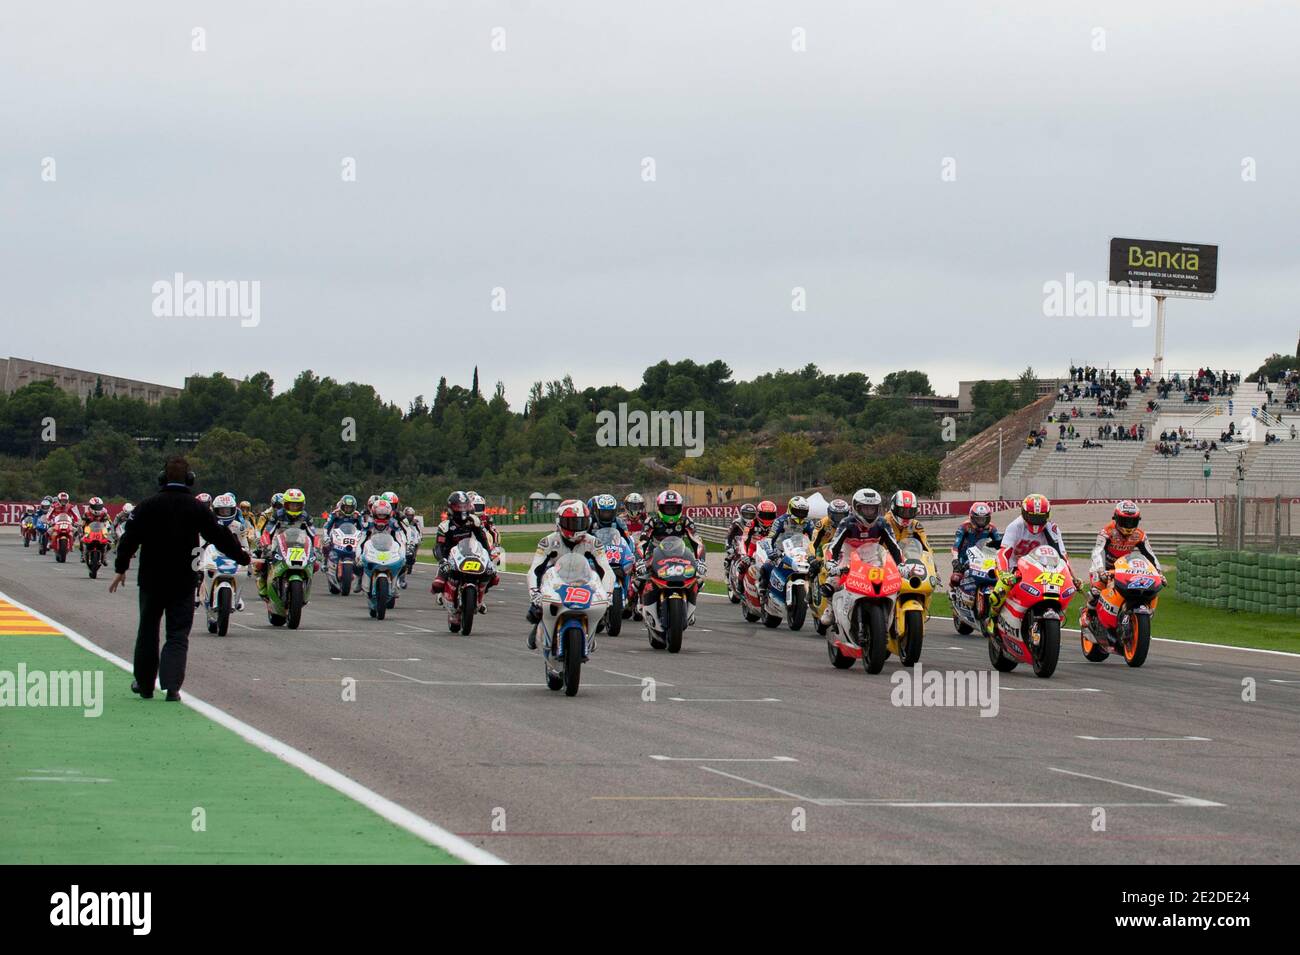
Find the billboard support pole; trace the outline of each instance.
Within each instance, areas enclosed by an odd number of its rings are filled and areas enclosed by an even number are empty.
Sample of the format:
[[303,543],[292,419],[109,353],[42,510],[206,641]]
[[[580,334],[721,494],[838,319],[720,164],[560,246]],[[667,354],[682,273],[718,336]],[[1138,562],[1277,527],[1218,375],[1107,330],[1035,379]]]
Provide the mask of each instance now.
[[1155,295],[1156,311],[1155,328],[1156,344],[1153,365],[1153,377],[1158,383],[1163,377],[1164,350],[1165,334],[1165,307],[1166,295]]

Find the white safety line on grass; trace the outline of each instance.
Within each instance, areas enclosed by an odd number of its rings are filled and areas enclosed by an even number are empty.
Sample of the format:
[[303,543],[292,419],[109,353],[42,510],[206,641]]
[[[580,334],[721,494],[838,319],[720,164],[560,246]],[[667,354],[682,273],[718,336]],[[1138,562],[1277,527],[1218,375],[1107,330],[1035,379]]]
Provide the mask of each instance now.
[[[234,732],[250,743],[359,803],[395,825],[465,861],[475,864],[501,865],[504,861],[376,792],[331,767],[185,691],[182,702],[202,715]],[[0,591],[0,597],[62,631],[72,642],[128,673],[132,673],[132,666],[126,661],[68,627]]]

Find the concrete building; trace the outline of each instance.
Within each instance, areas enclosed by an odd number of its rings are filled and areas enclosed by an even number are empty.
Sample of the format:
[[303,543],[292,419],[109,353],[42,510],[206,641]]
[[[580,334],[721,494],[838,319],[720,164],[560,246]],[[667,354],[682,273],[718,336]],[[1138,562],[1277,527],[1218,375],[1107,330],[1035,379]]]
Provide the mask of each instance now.
[[182,388],[131,379],[103,373],[81,370],[23,358],[0,359],[0,383],[5,393],[11,393],[24,386],[37,381],[50,380],[66,392],[77,395],[83,401],[101,387],[105,396],[116,395],[144,400],[152,404],[158,402],[164,397],[175,397],[181,394]]

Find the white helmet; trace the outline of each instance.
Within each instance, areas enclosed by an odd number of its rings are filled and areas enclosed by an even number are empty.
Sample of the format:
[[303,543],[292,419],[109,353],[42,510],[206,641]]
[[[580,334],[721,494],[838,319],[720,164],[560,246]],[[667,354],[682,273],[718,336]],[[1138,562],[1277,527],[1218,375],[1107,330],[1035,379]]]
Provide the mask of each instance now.
[[134,505],[132,503],[128,502],[123,505],[122,512],[129,515],[134,509]]
[[869,523],[874,521],[880,516],[882,501],[881,495],[872,488],[863,488],[854,493],[852,500],[852,509],[859,518]]
[[212,511],[221,525],[229,525],[239,514],[238,503],[233,494],[223,493],[214,498],[211,505]]

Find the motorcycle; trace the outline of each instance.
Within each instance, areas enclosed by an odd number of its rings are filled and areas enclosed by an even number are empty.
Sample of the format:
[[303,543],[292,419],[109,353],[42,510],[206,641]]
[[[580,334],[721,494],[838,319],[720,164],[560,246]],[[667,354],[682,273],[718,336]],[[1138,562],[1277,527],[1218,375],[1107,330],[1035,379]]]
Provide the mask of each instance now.
[[582,665],[596,649],[595,625],[608,611],[609,599],[600,576],[582,555],[571,553],[563,556],[545,573],[540,588],[542,619],[540,624],[542,653],[547,687],[553,691],[564,690],[566,695],[572,697],[578,693]]
[[990,543],[986,542],[966,550],[966,566],[958,586],[950,588],[949,597],[953,624],[957,632],[964,635],[981,630],[983,625],[983,615],[987,610],[988,595],[997,580],[997,548]]
[[277,531],[271,545],[271,566],[263,596],[268,602],[268,620],[275,627],[287,625],[291,629],[297,629],[300,623],[302,611],[308,602],[315,562],[317,558],[315,541],[312,534],[300,527],[288,527]]
[[848,562],[839,573],[839,583],[831,598],[832,620],[827,636],[828,657],[837,669],[848,669],[861,657],[867,674],[875,674],[881,671],[890,652],[888,644],[901,585],[901,574],[891,554],[876,541],[866,541],[847,553]]
[[72,546],[74,531],[73,521],[69,515],[59,515],[54,521],[49,533],[49,546],[54,552],[55,558],[58,563],[65,563]]
[[800,631],[806,619],[809,602],[808,587],[811,541],[801,531],[784,532],[771,546],[769,556],[774,565],[770,574],[766,602],[761,609],[765,626],[775,629],[784,619],[792,631]]
[[595,530],[594,535],[603,545],[607,561],[614,572],[617,583],[612,592],[610,604],[604,621],[598,625],[598,631],[602,626],[611,637],[619,635],[623,619],[632,615],[637,592],[632,582],[635,562],[635,554],[630,546],[615,527],[600,527]]
[[1105,574],[1105,586],[1085,626],[1081,626],[1081,645],[1085,658],[1092,662],[1102,662],[1112,653],[1121,654],[1130,667],[1140,667],[1144,663],[1150,647],[1152,619],[1157,604],[1159,591],[1166,585],[1166,578],[1147,559],[1138,556],[1118,558],[1112,570]]
[[759,582],[761,569],[771,558],[771,541],[764,539],[753,544],[747,557],[738,557],[733,563],[733,571],[737,577],[737,592],[741,613],[744,620],[751,623],[757,622],[764,617],[759,592]]
[[903,560],[899,567],[900,585],[896,608],[887,645],[890,652],[898,656],[903,666],[911,667],[919,660],[923,646],[925,621],[928,617],[931,597],[938,582],[932,556],[916,538],[907,538],[900,544]]
[[369,614],[373,618],[384,620],[388,610],[394,608],[397,597],[394,591],[394,582],[404,571],[406,558],[404,545],[400,537],[386,531],[382,531],[369,536],[362,547],[361,562],[366,576]]
[[[467,537],[459,542],[449,555],[450,571],[446,578],[452,591],[448,600],[444,593],[444,602],[448,607],[448,628],[452,633],[459,632],[466,636],[471,634],[475,617],[481,610],[483,596],[495,572],[495,565],[490,556],[475,537]],[[459,624],[451,624],[451,615],[459,610]]]
[[419,545],[422,539],[422,532],[418,524],[412,521],[408,526],[405,536],[405,562],[401,577],[403,581],[411,574],[416,563],[416,557]]
[[342,522],[330,530],[330,545],[325,557],[326,580],[331,594],[349,595],[354,589],[360,591],[363,585],[362,576],[362,566],[358,558],[357,550],[361,535],[356,525],[350,522]]
[[1018,559],[1016,570],[1019,578],[1009,590],[994,622],[994,630],[988,644],[990,662],[1000,672],[1010,672],[1020,663],[1031,664],[1037,677],[1048,678],[1054,673],[1059,659],[1061,625],[1069,602],[1076,591],[1073,575],[1067,563],[1051,546],[1042,545]]
[[733,605],[741,602],[744,586],[744,575],[743,568],[747,554],[743,550],[741,537],[736,537],[732,543],[729,551],[724,560],[724,566],[728,599]]
[[96,579],[99,568],[107,563],[107,556],[110,544],[108,525],[98,521],[92,521],[85,529],[82,535],[81,543],[90,579]]
[[692,623],[693,611],[690,598],[701,586],[696,559],[681,538],[669,537],[661,541],[653,551],[648,566],[648,583],[657,590],[658,598],[651,613],[651,607],[642,605],[650,644],[655,649],[667,648],[670,653],[680,652],[684,631]]
[[50,526],[46,519],[38,516],[35,520],[35,528],[37,533],[38,547],[38,551],[39,555],[43,556],[48,552]]
[[222,636],[227,635],[230,616],[233,610],[239,607],[239,566],[237,562],[221,553],[214,545],[208,544],[204,550],[201,570],[203,581],[200,592],[200,602],[204,609],[208,633]]
[[21,521],[21,531],[23,539],[23,547],[29,547],[32,541],[37,538],[36,517],[32,514],[25,514]]

